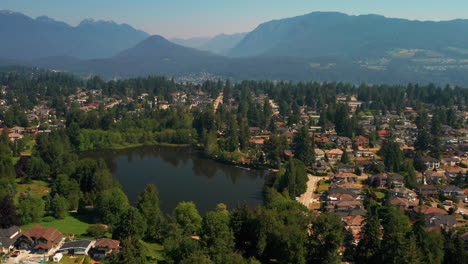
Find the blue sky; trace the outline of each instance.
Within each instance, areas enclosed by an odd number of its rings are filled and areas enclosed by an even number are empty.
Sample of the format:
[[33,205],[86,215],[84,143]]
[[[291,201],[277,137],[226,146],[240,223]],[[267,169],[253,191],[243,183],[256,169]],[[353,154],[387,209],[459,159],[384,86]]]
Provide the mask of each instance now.
[[271,20],[295,16],[317,11],[336,11],[354,15],[365,14],[378,14],[393,17],[422,20],[447,20],[459,18],[468,18],[468,0],[462,0],[226,0],[83,0],[0,0],[0,9],[6,9],[20,12],[33,17],[43,15],[75,25],[84,19],[89,18],[111,20],[121,23],[126,23],[152,34],[158,34],[168,37],[183,37],[210,36],[221,33],[230,33],[251,31],[259,24]]

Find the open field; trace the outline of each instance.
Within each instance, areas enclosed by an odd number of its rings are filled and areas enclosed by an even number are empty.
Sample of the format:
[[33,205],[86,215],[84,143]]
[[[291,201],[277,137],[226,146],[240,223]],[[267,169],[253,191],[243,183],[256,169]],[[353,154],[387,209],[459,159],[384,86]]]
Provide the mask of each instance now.
[[42,221],[34,223],[31,223],[22,227],[22,230],[26,230],[37,224],[41,225],[42,227],[47,228],[53,227],[58,229],[60,231],[65,234],[70,234],[80,236],[86,233],[86,230],[90,224],[79,219],[71,215],[61,219],[55,219],[51,221]]
[[34,196],[42,197],[47,195],[50,191],[50,188],[48,187],[48,183],[43,181],[33,180],[32,183],[28,184],[22,184],[18,183],[16,187],[16,200],[21,194],[25,194],[28,193]]

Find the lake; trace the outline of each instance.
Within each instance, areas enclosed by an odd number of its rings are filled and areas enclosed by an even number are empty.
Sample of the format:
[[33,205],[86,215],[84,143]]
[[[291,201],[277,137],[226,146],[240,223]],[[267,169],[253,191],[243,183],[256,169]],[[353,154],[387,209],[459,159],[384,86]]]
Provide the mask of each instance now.
[[258,170],[249,170],[216,162],[203,156],[199,151],[189,148],[150,146],[136,148],[117,150],[102,150],[85,153],[89,157],[105,159],[113,175],[121,184],[130,201],[135,204],[138,196],[148,184],[155,184],[159,190],[160,196],[161,209],[167,213],[171,213],[178,203],[182,201],[194,201],[199,211],[203,213],[214,209],[218,203],[226,203],[231,210],[238,204],[245,201],[252,206],[262,204],[262,191],[264,183],[270,172]]

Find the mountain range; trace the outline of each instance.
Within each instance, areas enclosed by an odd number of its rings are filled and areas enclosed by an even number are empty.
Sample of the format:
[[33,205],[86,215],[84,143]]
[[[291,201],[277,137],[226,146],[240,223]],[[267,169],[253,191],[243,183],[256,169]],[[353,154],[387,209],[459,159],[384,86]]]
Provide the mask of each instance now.
[[112,56],[123,50],[135,45],[148,37],[147,33],[136,29],[126,24],[120,24],[110,21],[97,21],[90,19],[84,20],[78,25],[74,27],[63,22],[57,21],[45,16],[34,19],[23,14],[4,10],[0,12],[0,34],[2,41],[0,52],[0,58],[27,60],[49,57],[67,56],[82,59],[104,58]]
[[170,41],[183,46],[194,48],[201,50],[208,51],[221,55],[228,55],[231,49],[232,49],[249,33],[237,33],[233,34],[220,34],[213,37],[203,37],[184,39],[170,39]]
[[444,84],[468,85],[468,20],[458,20],[439,22],[396,19],[375,15],[352,16],[340,13],[317,12],[302,16],[272,21],[259,25],[253,32],[230,35],[221,35],[213,37],[170,41],[161,36],[151,36],[128,25],[103,21],[85,20],[75,27],[44,17],[34,19],[18,13],[2,11],[0,15],[0,34],[8,37],[8,41],[4,41],[0,50],[0,57],[9,60],[0,60],[0,66],[15,60],[17,64],[31,65],[76,72],[86,75],[99,74],[109,78],[122,78],[152,74],[183,78],[189,76],[196,80],[209,76],[219,78],[270,80],[302,80],[383,83],[405,83],[412,82]]
[[310,14],[281,20],[272,21],[259,25],[255,30],[251,32],[230,51],[229,55],[234,57],[263,56],[292,56],[303,57],[332,56],[348,56],[360,58],[378,58],[388,56],[392,51],[407,50],[418,50],[424,53],[447,55],[451,54],[459,56],[466,57],[466,49],[468,45],[468,20],[458,20],[437,22],[429,21],[417,21],[389,18],[377,15],[366,15],[352,16],[341,13],[325,12],[315,12]]

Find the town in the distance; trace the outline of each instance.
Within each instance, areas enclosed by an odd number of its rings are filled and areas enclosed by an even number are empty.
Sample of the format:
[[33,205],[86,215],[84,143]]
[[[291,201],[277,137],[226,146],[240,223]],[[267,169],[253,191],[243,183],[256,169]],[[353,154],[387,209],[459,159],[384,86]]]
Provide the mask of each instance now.
[[[4,69],[1,74],[0,111],[1,136],[0,141],[0,245],[4,263],[43,263],[49,261],[67,263],[336,263],[342,262],[367,263],[382,259],[386,263],[464,263],[468,222],[467,190],[468,182],[468,90],[459,87],[366,85],[328,83],[254,82],[208,81],[199,84],[178,82],[162,77],[153,77],[106,81],[96,76],[87,80],[65,73],[22,67]],[[255,209],[241,203],[233,209],[221,204],[205,215],[199,214],[194,203],[181,201],[173,212],[161,212],[157,187],[151,184],[141,192],[136,203],[131,204],[103,160],[89,158],[80,154],[86,151],[135,147],[144,145],[184,147],[197,149],[207,158],[251,170],[272,170],[263,190],[264,204]]]

